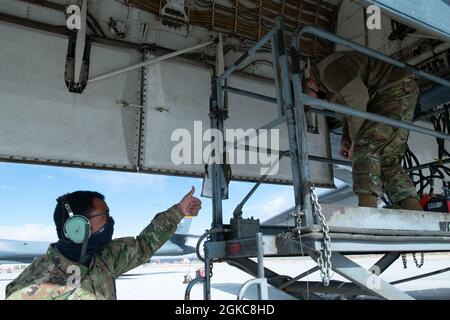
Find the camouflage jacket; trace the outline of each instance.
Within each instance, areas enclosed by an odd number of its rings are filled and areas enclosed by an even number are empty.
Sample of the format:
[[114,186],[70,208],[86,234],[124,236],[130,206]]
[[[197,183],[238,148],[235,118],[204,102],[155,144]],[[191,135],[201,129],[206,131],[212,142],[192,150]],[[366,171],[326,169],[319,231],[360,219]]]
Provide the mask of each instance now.
[[6,300],[87,300],[91,299],[108,300],[116,299],[116,292],[115,279],[128,271],[137,267],[147,261],[171,236],[176,230],[177,226],[184,216],[180,210],[174,206],[165,212],[159,213],[145,229],[136,237],[128,237],[115,239],[100,252],[93,257],[89,267],[71,261],[66,258],[50,245],[46,255],[37,259],[12,282],[6,288]]
[[[334,53],[328,56],[311,69],[313,76],[318,79],[322,86],[329,94],[330,100],[336,101],[341,104],[363,111],[367,111],[367,107],[370,102],[381,93],[392,86],[412,76],[409,71],[395,67],[382,61],[367,56],[361,53],[353,51],[343,51]],[[365,119],[353,117],[347,117],[349,136],[353,142],[358,131]],[[338,115],[342,121],[342,115]]]

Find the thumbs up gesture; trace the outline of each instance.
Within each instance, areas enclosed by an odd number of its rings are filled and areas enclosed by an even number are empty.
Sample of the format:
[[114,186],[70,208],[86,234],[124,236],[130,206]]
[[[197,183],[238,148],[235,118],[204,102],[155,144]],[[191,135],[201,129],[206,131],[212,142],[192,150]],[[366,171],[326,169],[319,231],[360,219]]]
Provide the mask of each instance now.
[[181,201],[177,204],[178,209],[186,216],[197,216],[199,211],[201,208],[201,201],[197,198],[193,196],[195,192],[195,188],[193,186],[191,190],[191,191],[183,197]]

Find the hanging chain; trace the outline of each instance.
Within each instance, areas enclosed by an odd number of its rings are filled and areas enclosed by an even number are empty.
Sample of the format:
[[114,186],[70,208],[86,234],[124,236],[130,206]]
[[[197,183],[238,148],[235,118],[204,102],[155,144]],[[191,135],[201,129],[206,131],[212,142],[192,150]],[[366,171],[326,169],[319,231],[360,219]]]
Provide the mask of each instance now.
[[311,185],[310,189],[312,210],[317,219],[319,224],[322,228],[323,237],[322,248],[319,255],[318,262],[322,279],[322,283],[326,286],[328,286],[330,281],[331,276],[330,275],[332,267],[331,258],[331,252],[330,247],[331,243],[331,239],[329,235],[329,226],[326,224],[325,217],[322,212],[320,204],[318,202],[318,198],[315,193],[315,189],[313,185]]
[[406,253],[402,253],[401,255],[404,269],[407,269],[407,257]]
[[416,267],[420,269],[424,264],[424,254],[422,251],[421,256],[421,260],[420,265],[417,260],[416,255],[415,253],[412,254],[413,256],[414,261],[416,265]]
[[[421,262],[419,263],[416,256],[416,253],[412,253],[413,259],[415,264],[418,269],[422,268],[424,264],[424,254],[422,251],[421,256]],[[407,269],[407,257],[406,253],[402,253],[402,258],[404,269]]]

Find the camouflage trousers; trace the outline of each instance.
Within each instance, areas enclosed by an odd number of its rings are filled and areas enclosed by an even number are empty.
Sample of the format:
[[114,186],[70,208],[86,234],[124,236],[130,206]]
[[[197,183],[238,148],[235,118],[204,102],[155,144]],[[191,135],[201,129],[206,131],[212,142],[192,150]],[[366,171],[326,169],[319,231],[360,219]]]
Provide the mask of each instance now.
[[[353,188],[355,193],[375,194],[381,197],[383,189],[395,204],[410,197],[418,198],[415,186],[401,166],[401,160],[405,153],[409,130],[397,128],[384,124],[366,120],[358,132],[355,143],[353,158]],[[412,77],[404,81],[390,87],[375,96],[369,103],[367,111],[373,113],[405,122],[411,123],[413,118],[419,94],[417,82]]]

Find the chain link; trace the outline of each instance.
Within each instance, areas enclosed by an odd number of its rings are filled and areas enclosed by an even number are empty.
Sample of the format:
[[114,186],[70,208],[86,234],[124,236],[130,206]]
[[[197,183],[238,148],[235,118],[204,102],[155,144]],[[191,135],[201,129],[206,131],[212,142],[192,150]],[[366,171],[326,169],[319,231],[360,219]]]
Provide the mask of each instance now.
[[420,269],[424,264],[424,254],[422,251],[421,256],[421,260],[420,264],[419,264],[415,253],[412,254],[413,256],[414,261],[416,265],[416,267]]
[[310,188],[312,210],[317,219],[319,224],[322,228],[323,238],[322,248],[319,255],[318,259],[318,263],[320,270],[322,282],[325,286],[328,286],[331,278],[330,274],[332,269],[331,256],[331,251],[330,247],[331,243],[331,239],[329,233],[329,227],[325,221],[325,217],[322,212],[320,204],[318,202],[318,198],[315,192],[315,188],[312,184]]
[[407,269],[407,257],[406,253],[402,253],[401,255],[404,269]]
[[[415,264],[418,269],[422,268],[424,264],[424,254],[422,251],[421,256],[421,262],[419,263],[416,256],[416,253],[412,253],[413,259]],[[403,263],[404,269],[407,269],[407,255],[406,253],[402,253],[402,255],[401,255]]]

